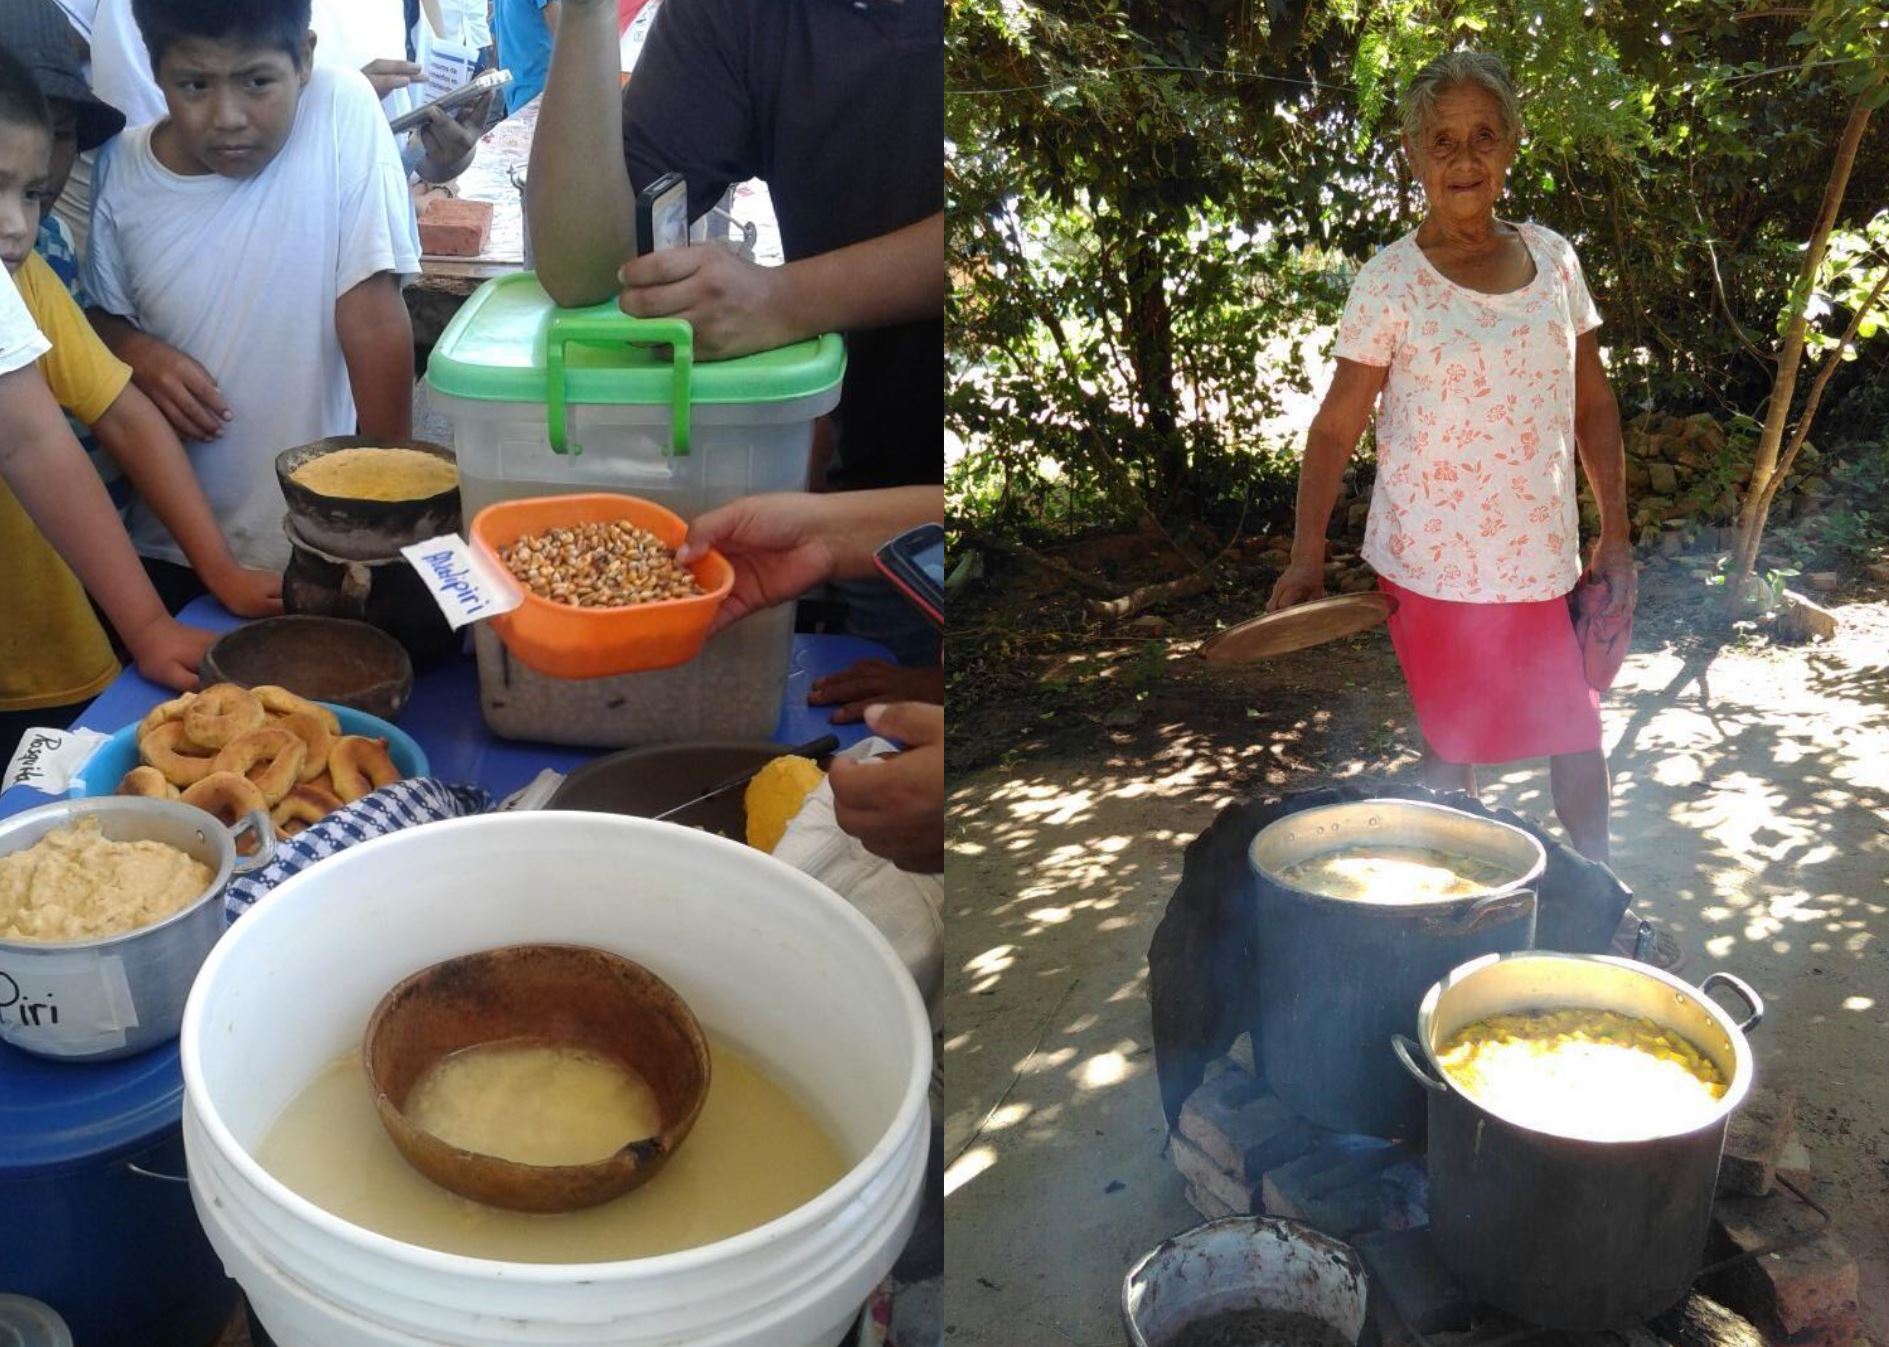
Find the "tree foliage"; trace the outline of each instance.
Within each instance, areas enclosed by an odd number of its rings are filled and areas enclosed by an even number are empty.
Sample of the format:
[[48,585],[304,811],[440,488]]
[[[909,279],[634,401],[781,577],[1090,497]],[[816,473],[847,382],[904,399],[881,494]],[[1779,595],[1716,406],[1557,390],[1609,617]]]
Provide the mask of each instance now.
[[[1805,311],[1804,351],[1817,358],[1843,333],[1886,258],[1880,212],[1889,202],[1889,136],[1876,124],[1861,139],[1820,265],[1801,276],[1837,146],[1858,102],[1880,101],[1888,35],[1882,0],[1193,0],[1168,5],[1132,0],[959,0],[948,45],[948,201],[952,279],[950,424],[969,448],[953,477],[964,503],[1016,528],[1209,508],[1244,495],[1288,449],[1262,432],[1281,392],[1308,382],[1290,339],[1334,320],[1355,265],[1421,219],[1421,200],[1400,159],[1398,93],[1420,63],[1452,45],[1497,51],[1518,77],[1527,129],[1503,213],[1542,221],[1573,239],[1604,313],[1611,374],[1624,402],[1735,415],[1756,445],[1794,311]],[[1865,316],[1851,351],[1879,363],[1881,318]]]

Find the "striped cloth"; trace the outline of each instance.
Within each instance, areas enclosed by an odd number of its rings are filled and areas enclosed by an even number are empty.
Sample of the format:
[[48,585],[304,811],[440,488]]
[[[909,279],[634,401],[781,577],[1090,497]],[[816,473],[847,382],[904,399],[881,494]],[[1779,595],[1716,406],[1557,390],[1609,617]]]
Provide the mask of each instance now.
[[277,843],[273,859],[260,870],[232,881],[225,893],[226,920],[233,922],[282,881],[333,855],[378,836],[434,822],[488,812],[494,803],[489,793],[480,787],[451,784],[434,778],[417,778],[394,783],[345,806],[292,838]]

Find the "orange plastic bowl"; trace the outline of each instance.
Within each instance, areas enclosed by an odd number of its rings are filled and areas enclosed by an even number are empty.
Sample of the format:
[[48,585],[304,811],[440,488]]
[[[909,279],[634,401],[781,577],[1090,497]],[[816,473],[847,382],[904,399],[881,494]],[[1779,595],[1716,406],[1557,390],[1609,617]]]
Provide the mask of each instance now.
[[[587,608],[551,601],[526,591],[520,607],[489,620],[508,650],[533,671],[564,679],[585,679],[669,668],[689,662],[701,652],[715,615],[733,586],[733,566],[717,552],[711,551],[688,567],[705,591],[703,595],[614,608]],[[610,493],[592,493],[510,500],[490,505],[477,514],[470,525],[473,544],[495,567],[505,569],[498,552],[522,537],[555,528],[623,520],[649,531],[672,550],[680,546],[688,531],[684,519],[645,499]]]

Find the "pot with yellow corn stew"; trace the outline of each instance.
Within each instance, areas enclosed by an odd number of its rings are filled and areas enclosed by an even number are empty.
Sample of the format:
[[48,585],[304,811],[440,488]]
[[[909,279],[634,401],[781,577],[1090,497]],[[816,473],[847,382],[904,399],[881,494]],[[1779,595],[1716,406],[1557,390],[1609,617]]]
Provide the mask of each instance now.
[[[1427,1093],[1431,1225],[1438,1254],[1474,1296],[1529,1322],[1572,1333],[1640,1325],[1687,1295],[1702,1265],[1727,1122],[1752,1087],[1752,1056],[1745,1035],[1763,1016],[1758,995],[1729,974],[1714,973],[1698,988],[1640,963],[1605,956],[1523,952],[1476,959],[1431,986],[1419,1007],[1415,1041],[1397,1034],[1393,1052]],[[1722,986],[1746,1002],[1746,1017],[1737,1020],[1708,997]]]

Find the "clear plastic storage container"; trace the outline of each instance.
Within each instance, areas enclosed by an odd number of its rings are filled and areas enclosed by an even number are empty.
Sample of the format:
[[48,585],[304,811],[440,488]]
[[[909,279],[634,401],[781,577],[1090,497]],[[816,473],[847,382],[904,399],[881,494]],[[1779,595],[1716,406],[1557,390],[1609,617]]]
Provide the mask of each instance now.
[[[529,272],[493,279],[473,295],[445,331],[429,362],[426,381],[430,406],[452,420],[465,517],[500,499],[612,490],[653,500],[688,520],[743,495],[808,487],[814,421],[837,406],[845,363],[842,341],[834,335],[734,360],[696,363],[686,321],[630,319],[610,303],[583,310],[558,310]],[[791,653],[793,614],[789,605],[736,624],[711,640],[700,658],[674,669],[588,680],[552,679],[523,667],[484,623],[475,629],[483,714],[492,731],[504,737],[600,748],[699,738],[770,738],[776,723]]]

